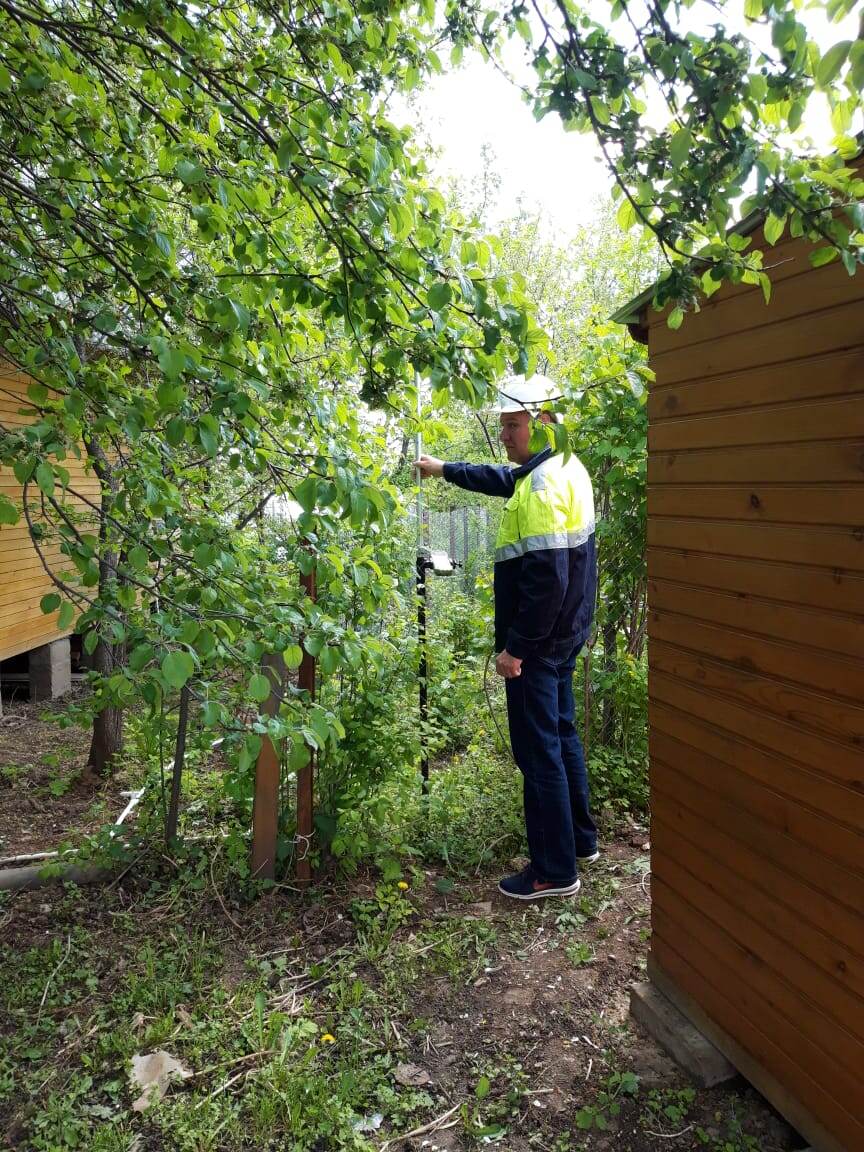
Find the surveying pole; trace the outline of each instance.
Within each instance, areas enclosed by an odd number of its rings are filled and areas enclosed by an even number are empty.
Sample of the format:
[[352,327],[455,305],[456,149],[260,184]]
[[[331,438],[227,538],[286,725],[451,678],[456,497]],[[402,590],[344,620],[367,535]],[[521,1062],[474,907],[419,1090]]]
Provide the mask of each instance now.
[[[417,531],[416,580],[418,642],[418,668],[420,735],[420,762],[423,794],[427,793],[429,785],[429,764],[427,748],[428,710],[428,676],[426,624],[427,592],[426,577],[430,562],[424,539],[423,519],[422,475],[418,470],[416,504]],[[417,399],[415,444],[416,460],[422,455],[421,410],[421,390],[419,373],[415,373],[415,384]]]

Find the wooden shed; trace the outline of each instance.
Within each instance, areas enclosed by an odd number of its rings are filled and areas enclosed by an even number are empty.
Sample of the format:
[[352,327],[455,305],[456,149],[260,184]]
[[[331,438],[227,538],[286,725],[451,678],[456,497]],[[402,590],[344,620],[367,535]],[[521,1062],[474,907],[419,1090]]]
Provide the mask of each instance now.
[[839,261],[812,269],[807,242],[787,238],[771,249],[756,220],[746,229],[764,253],[774,288],[767,306],[758,287],[725,286],[674,332],[650,305],[651,290],[614,316],[646,343],[656,378],[649,394],[648,522],[650,755],[653,901],[649,974],[652,980],[820,1152],[860,1152],[864,1147],[864,273],[850,279]]
[[[37,698],[61,694],[69,685],[68,629],[59,630],[57,612],[47,615],[41,611],[40,602],[45,595],[56,590],[34,546],[23,516],[15,526],[0,526],[0,663],[29,652],[31,691]],[[26,396],[30,379],[0,358],[0,430],[10,430],[33,421],[37,416]],[[70,486],[92,501],[99,499],[99,485],[96,476],[86,470],[83,461],[71,456],[62,461],[70,474]],[[20,508],[22,489],[10,468],[0,468],[0,492]],[[58,543],[48,540],[42,549],[50,568],[59,571],[72,565],[61,555]]]

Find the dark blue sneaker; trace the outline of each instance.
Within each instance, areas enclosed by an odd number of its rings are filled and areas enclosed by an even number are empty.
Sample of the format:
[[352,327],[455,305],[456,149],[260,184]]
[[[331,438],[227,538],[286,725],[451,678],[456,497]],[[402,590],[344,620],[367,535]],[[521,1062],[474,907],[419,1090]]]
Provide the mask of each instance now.
[[529,865],[520,872],[502,879],[498,885],[498,890],[504,895],[511,898],[526,901],[534,900],[549,896],[559,896],[563,897],[575,895],[581,887],[581,882],[578,877],[571,881],[565,883],[543,882],[538,879]]

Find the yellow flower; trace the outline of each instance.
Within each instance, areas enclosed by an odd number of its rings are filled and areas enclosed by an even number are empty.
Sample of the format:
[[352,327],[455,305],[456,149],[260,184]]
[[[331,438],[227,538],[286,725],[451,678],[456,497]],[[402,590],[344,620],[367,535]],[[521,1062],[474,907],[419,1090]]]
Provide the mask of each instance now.
[[409,884],[403,880],[404,881],[399,881],[397,887],[401,890],[405,891],[409,889]]
[[328,1033],[324,1033],[321,1037],[321,1043],[331,1044],[335,1043],[335,1038],[332,1034]]

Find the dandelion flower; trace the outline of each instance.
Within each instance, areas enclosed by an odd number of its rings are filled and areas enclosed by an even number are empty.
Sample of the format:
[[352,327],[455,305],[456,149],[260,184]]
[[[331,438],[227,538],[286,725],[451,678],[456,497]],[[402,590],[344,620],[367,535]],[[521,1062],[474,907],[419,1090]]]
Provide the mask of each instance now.
[[328,1033],[324,1033],[321,1037],[321,1042],[327,1044],[331,1044],[335,1043],[335,1038],[332,1034]]
[[409,884],[403,880],[399,881],[397,887],[403,891],[408,890]]

